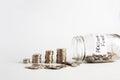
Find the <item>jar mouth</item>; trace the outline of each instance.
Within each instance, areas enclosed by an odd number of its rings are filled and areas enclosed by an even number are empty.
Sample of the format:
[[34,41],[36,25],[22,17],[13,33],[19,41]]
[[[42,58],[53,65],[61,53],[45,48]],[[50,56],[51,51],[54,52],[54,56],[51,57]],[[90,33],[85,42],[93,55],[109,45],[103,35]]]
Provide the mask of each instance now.
[[77,61],[83,62],[85,58],[85,44],[83,36],[76,36],[74,37],[73,38],[73,50],[74,56],[75,57],[71,58]]

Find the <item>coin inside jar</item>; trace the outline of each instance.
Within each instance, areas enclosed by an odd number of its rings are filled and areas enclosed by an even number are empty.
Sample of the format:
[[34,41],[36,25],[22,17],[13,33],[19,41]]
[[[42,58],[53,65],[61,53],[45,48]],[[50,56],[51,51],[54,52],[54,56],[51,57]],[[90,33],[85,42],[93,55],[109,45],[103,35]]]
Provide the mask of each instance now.
[[111,52],[106,52],[108,53],[101,55],[103,54],[96,55],[98,54],[94,54],[90,56],[87,56],[85,59],[86,62],[91,63],[102,63],[111,62],[115,60],[116,58],[117,60],[117,55],[115,53]]

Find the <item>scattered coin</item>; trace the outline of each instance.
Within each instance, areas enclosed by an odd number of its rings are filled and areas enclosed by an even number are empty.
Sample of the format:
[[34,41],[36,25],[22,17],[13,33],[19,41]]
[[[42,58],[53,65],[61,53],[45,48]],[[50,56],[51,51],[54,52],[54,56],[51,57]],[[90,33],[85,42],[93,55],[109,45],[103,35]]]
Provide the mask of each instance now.
[[48,65],[47,64],[46,69],[50,69],[55,70],[61,69],[66,67],[66,65],[61,64],[59,65]]
[[63,62],[61,63],[72,67],[76,67],[80,65],[80,62]]
[[24,68],[28,69],[33,69],[31,70],[39,69],[39,67],[36,67],[31,66],[27,67]]
[[32,70],[37,69],[44,69],[45,67],[45,65],[41,64],[32,64],[32,66],[26,67],[24,68],[30,69],[34,69]]
[[33,67],[38,67],[40,69],[44,69],[45,67],[45,65],[41,64],[32,64]]

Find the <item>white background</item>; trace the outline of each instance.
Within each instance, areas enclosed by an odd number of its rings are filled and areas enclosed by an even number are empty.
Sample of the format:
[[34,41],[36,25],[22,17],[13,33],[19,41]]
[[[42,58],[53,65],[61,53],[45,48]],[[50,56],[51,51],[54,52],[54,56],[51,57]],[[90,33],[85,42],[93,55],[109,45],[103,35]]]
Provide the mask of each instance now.
[[44,51],[48,49],[52,49],[54,50],[57,48],[67,48],[70,46],[70,42],[73,36],[86,33],[116,33],[120,34],[120,0],[0,0],[0,80],[10,80],[8,79],[15,80],[49,80],[75,80],[73,79],[79,80],[83,79],[84,80],[89,80],[87,79],[94,80],[120,80],[120,60],[117,61],[113,63],[99,64],[82,64],[81,66],[74,68],[67,68],[60,70],[56,71],[52,70],[36,70],[38,71],[28,70],[23,67],[28,66],[21,63],[23,58],[28,57],[32,58],[31,57],[31,55],[37,52],[44,53]]

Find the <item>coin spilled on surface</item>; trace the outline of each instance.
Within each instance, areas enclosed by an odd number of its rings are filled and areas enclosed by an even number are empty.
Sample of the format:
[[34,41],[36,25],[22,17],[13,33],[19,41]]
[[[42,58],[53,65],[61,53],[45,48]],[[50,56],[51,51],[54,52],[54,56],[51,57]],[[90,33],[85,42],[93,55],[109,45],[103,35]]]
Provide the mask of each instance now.
[[80,63],[76,62],[64,62],[62,63],[57,65],[53,64],[45,64],[39,63],[41,64],[35,63],[37,64],[32,64],[32,66],[24,67],[27,69],[37,70],[40,69],[47,69],[56,70],[68,67],[68,66],[72,67],[76,67],[80,65]]
[[[32,57],[32,65],[30,66],[24,67],[27,69],[37,70],[40,69],[46,69],[57,70],[68,67],[68,66],[72,67],[76,67],[80,65],[80,62],[77,61],[71,62],[66,61],[66,57],[67,59],[66,54],[66,49],[64,48],[59,48],[57,49],[56,58],[56,62],[57,63],[53,64],[53,52],[54,54],[53,50],[47,50],[45,53],[45,58],[44,56],[45,60],[43,64],[41,58],[42,60],[41,56],[43,55],[39,54],[33,54]],[[29,58],[25,58],[24,60],[23,58],[23,63],[26,64],[30,63],[30,59]]]

